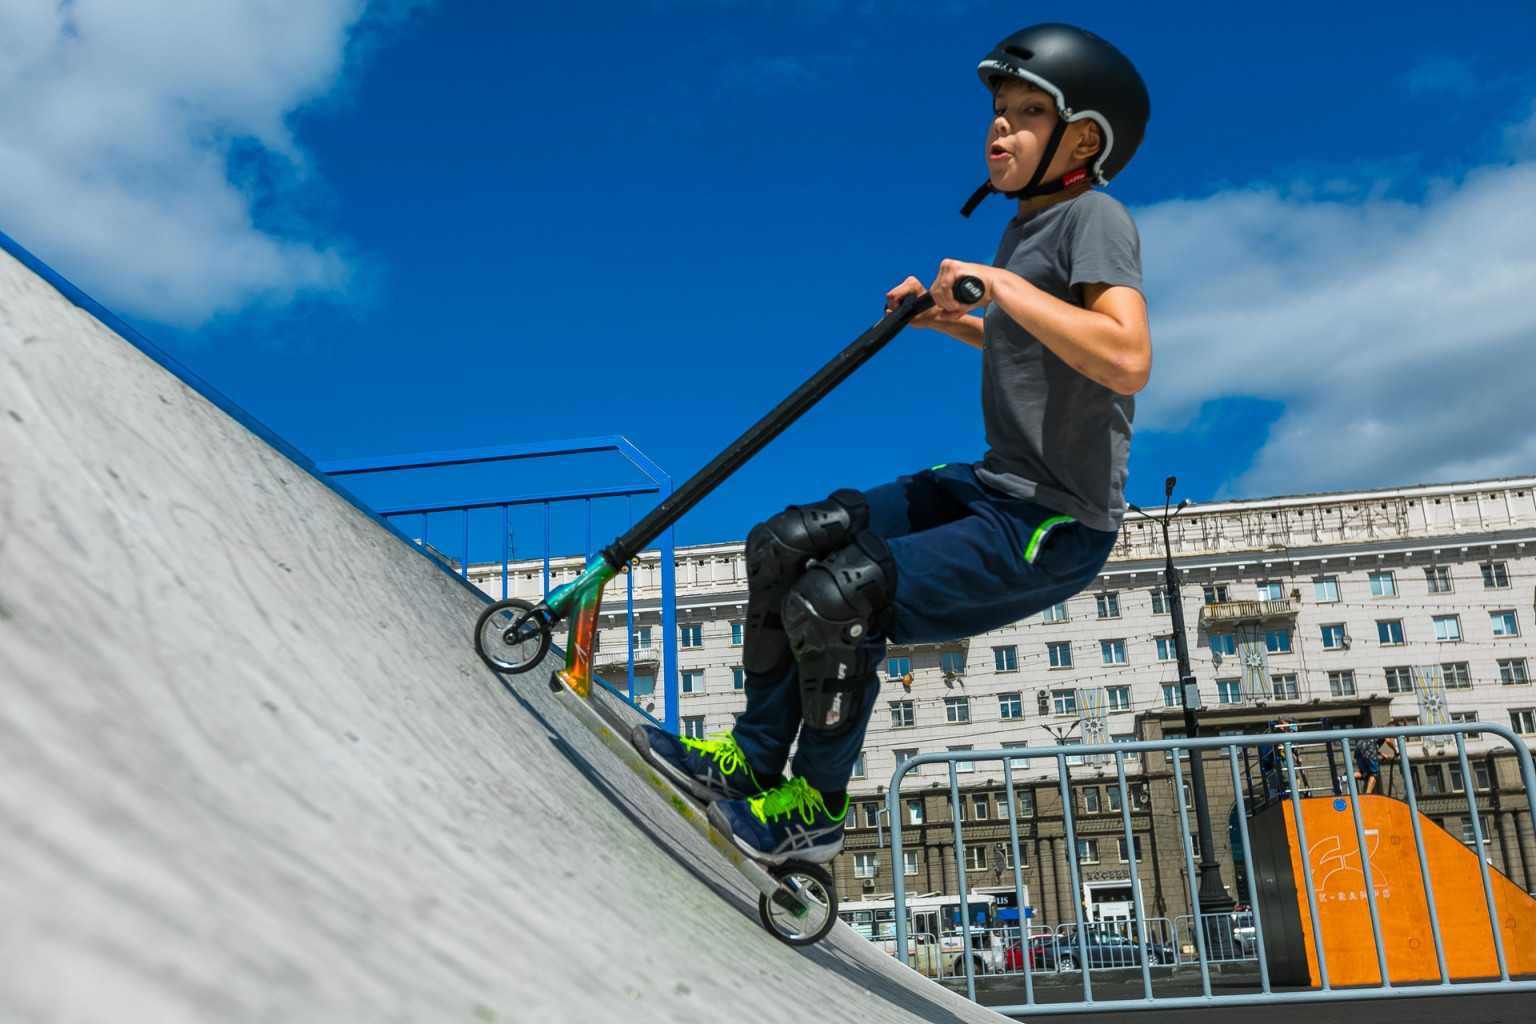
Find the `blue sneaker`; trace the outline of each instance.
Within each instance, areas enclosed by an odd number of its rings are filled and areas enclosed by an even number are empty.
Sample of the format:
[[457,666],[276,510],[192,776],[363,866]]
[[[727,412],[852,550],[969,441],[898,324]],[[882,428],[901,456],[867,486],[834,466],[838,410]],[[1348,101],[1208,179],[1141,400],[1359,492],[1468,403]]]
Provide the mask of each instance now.
[[712,804],[707,813],[714,827],[732,840],[747,855],[761,862],[774,865],[795,861],[821,864],[829,862],[842,850],[845,820],[849,804],[846,795],[835,815],[827,806],[821,793],[801,778],[796,777],[759,796],[747,799],[728,799]]
[[766,787],[761,784],[731,735],[727,733],[705,740],[678,737],[648,724],[639,724],[630,731],[630,742],[645,760],[701,802],[747,798],[763,792]]

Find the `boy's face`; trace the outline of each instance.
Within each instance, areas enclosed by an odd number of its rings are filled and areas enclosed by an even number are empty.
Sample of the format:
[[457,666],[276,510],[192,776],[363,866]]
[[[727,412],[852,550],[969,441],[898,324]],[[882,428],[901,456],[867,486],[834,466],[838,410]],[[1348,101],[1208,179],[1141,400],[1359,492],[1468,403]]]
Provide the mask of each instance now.
[[[1017,80],[1004,80],[993,96],[994,116],[987,135],[986,156],[990,182],[996,190],[1005,192],[1023,188],[1032,178],[1059,117],[1053,98],[1033,85]],[[1040,180],[1048,182],[1083,164],[1096,148],[1097,126],[1090,121],[1080,121],[1069,125],[1050,167]]]

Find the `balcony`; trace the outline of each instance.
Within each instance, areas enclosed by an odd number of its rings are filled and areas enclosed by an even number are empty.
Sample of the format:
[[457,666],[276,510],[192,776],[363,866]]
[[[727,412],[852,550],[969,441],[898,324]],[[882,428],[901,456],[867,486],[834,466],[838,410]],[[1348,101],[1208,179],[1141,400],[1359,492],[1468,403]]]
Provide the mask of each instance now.
[[1230,601],[1203,605],[1200,610],[1199,623],[1202,628],[1209,628],[1247,623],[1253,623],[1296,618],[1301,603],[1296,599],[1283,599],[1278,601],[1260,600]]

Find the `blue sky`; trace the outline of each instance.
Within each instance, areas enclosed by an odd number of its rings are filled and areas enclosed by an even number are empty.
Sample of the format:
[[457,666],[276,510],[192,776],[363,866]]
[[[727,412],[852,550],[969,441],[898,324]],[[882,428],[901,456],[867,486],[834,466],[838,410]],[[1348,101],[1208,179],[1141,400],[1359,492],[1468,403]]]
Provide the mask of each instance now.
[[[1026,6],[996,3],[590,3],[581,7],[314,0],[271,24],[253,2],[110,4],[28,5],[0,3],[0,227],[124,316],[301,449],[320,459],[624,433],[681,481],[879,315],[883,290],[909,273],[927,277],[942,257],[989,260],[1009,205],[993,198],[967,223],[955,210],[985,174],[980,150],[990,108],[972,69],[993,41],[1036,18]],[[1427,5],[1161,6],[1103,3],[1077,15],[1132,56],[1150,85],[1154,115],[1144,146],[1110,191],[1130,206],[1141,227],[1156,366],[1139,404],[1130,498],[1151,503],[1170,472],[1195,501],[1520,473],[1536,468],[1527,381],[1535,379],[1536,75],[1528,55],[1536,14],[1530,3],[1461,4],[1454,19]],[[678,529],[680,543],[732,540],[782,505],[982,453],[978,353],[937,334],[911,330],[698,508]],[[528,466],[369,485],[378,501],[633,480],[616,462],[598,459],[560,469]]]

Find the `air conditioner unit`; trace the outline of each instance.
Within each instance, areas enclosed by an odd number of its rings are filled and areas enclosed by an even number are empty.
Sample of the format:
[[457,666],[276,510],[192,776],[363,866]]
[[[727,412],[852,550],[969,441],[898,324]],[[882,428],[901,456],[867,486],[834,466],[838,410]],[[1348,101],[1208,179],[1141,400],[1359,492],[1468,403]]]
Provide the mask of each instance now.
[[1344,635],[1341,639],[1340,646],[1343,649],[1350,649],[1351,645],[1351,639],[1348,635]]
[[862,882],[862,888],[866,891],[873,891],[875,887],[875,881],[871,878],[865,878]]
[[1133,801],[1137,807],[1146,807],[1150,805],[1150,793],[1144,786],[1133,790]]

